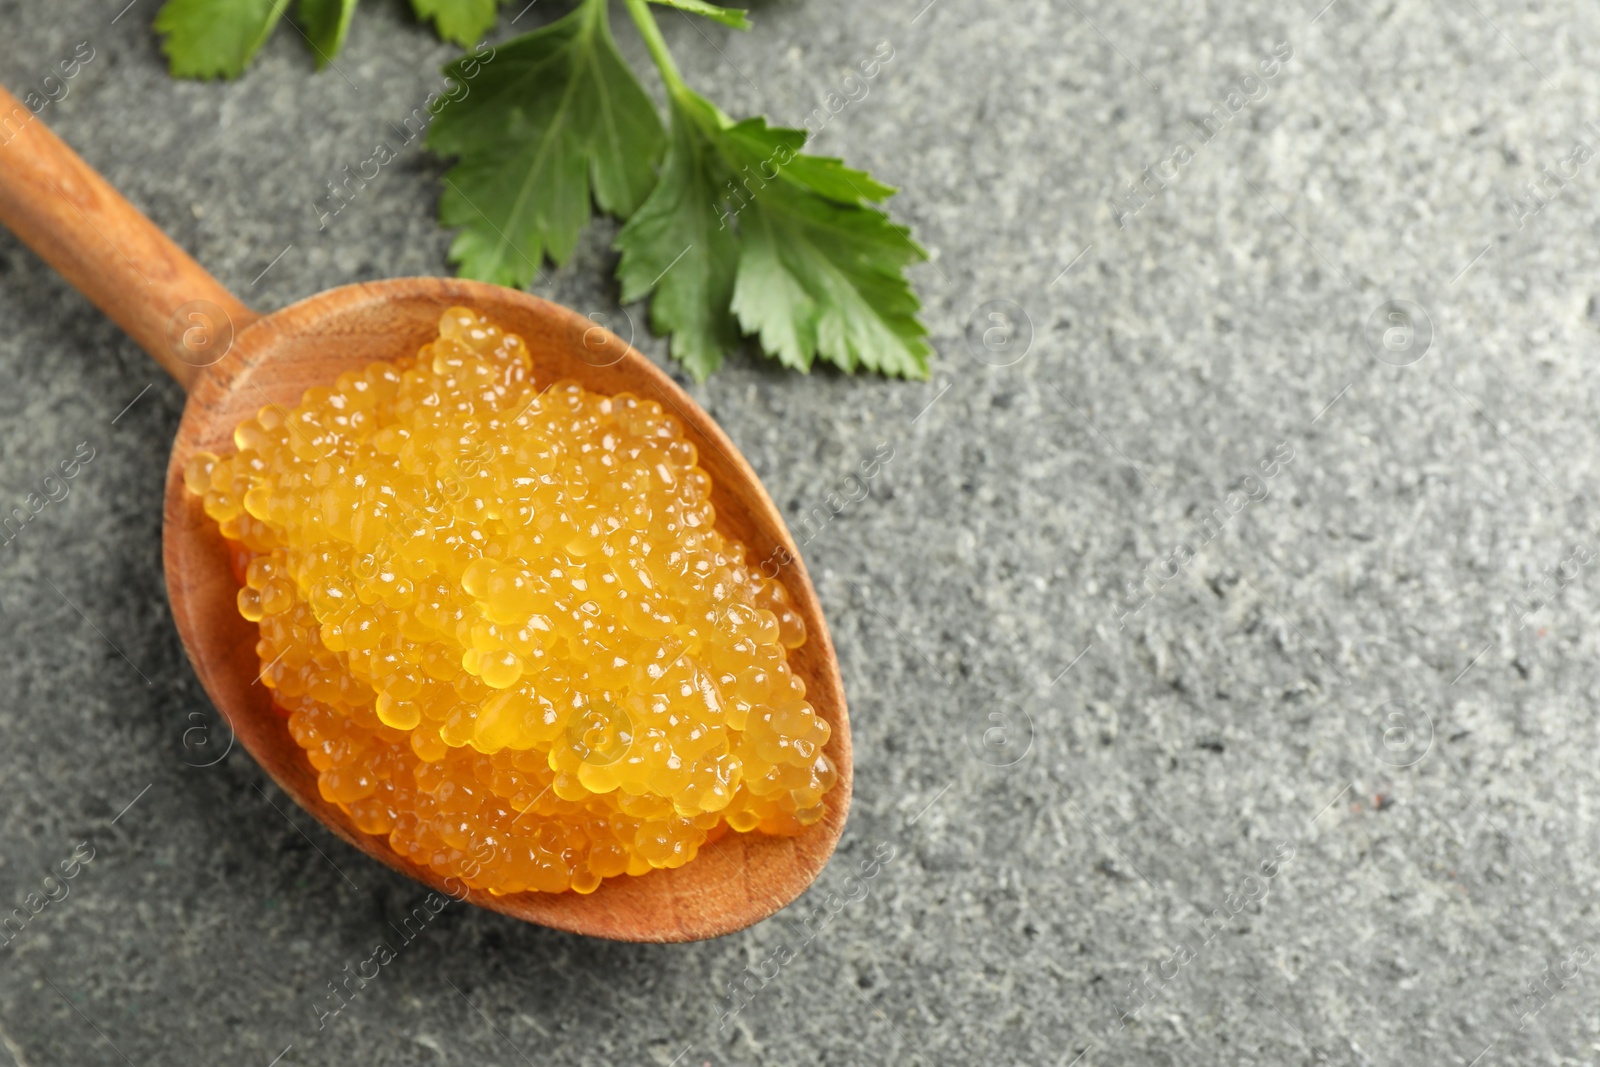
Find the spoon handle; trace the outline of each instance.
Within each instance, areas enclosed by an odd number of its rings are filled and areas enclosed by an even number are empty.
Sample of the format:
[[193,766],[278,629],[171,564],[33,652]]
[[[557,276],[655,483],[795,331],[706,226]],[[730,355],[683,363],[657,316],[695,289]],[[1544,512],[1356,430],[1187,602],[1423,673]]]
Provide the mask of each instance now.
[[0,86],[0,221],[103,311],[188,390],[201,368],[223,357],[235,334],[259,316],[240,302],[44,125],[29,107]]

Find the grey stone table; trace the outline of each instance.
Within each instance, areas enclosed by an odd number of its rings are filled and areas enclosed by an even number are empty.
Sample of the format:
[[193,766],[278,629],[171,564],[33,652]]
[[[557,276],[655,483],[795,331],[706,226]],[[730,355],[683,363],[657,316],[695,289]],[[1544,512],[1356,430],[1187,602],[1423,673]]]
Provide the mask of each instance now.
[[[420,888],[346,848],[292,805],[226,737],[184,660],[163,597],[157,503],[182,396],[133,345],[17,242],[0,233],[0,507],[17,504],[77,453],[76,475],[0,555],[0,911],[23,905],[63,863],[76,875],[0,947],[0,1064],[462,1064],[1571,1064],[1600,1062],[1596,993],[1600,589],[1600,388],[1600,8],[1582,0],[1302,0],[1209,4],[1186,0],[788,0],[763,6],[753,34],[665,21],[689,78],[730,109],[801,125],[883,41],[894,55],[864,96],[830,115],[816,142],[903,187],[893,207],[932,252],[914,274],[938,352],[928,383],[792,375],[745,356],[695,393],[736,439],[798,526],[876,449],[893,450],[867,496],[813,529],[805,548],[841,652],[859,760],[853,815],[837,860],[797,906],[737,936],[679,948],[596,943],[452,906],[320,1029],[314,1007],[420,899]],[[317,200],[434,87],[451,52],[392,3],[363,5],[339,67],[316,76],[294,32],[281,28],[245,79],[221,86],[170,81],[149,28],[158,0],[0,0],[0,83],[26,90],[85,42],[94,55],[44,118],[245,300],[269,309],[349,280],[445,272],[448,237],[432,221],[441,165],[411,146],[325,230]],[[619,324],[656,360],[665,350],[610,283],[612,226],[602,224],[536,291]],[[515,29],[547,22],[561,5],[538,4]]]

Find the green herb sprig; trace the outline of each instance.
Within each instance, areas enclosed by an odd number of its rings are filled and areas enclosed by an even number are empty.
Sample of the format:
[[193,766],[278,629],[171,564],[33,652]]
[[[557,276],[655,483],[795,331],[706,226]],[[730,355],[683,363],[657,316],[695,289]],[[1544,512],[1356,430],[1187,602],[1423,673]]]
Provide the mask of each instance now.
[[[806,154],[806,131],[772,126],[760,117],[735,121],[684,82],[651,11],[651,2],[746,30],[748,13],[695,0],[622,0],[666,87],[666,126],[612,36],[607,0],[581,0],[570,14],[495,47],[492,64],[464,55],[443,71],[472,90],[441,109],[426,135],[428,149],[453,160],[440,200],[440,221],[458,231],[448,254],[462,276],[518,287],[529,285],[546,257],[560,266],[570,259],[595,207],[626,222],[615,242],[622,302],[650,299],[652,327],[671,336],[670,352],[699,381],[715,371],[747,335],[785,366],[807,372],[819,359],[849,373],[861,369],[910,378],[926,378],[931,350],[905,270],[927,254],[878,206],[896,191],[837,159]],[[238,75],[283,14],[289,0],[168,0],[157,18],[175,74],[201,77]],[[497,0],[412,0],[414,9],[448,39],[467,45],[493,25]],[[297,18],[321,65],[336,53],[348,28],[355,0],[300,0]]]

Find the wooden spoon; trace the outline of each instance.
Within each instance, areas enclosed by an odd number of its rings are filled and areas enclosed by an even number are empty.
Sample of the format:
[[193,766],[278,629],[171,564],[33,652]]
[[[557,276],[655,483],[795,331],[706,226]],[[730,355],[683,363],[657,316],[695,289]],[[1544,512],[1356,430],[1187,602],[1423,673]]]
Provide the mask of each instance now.
[[785,563],[781,578],[809,632],[805,646],[789,653],[789,665],[806,683],[808,698],[833,730],[826,751],[839,769],[838,786],[826,796],[826,817],[795,838],[729,832],[683,868],[610,878],[592,895],[527,893],[500,896],[470,890],[466,898],[485,908],[573,933],[630,941],[679,942],[713,937],[745,928],[791,903],[819,874],[836,846],[847,816],[853,778],[846,701],[830,636],[796,544],[753,470],[714,421],[675,383],[629,345],[575,312],[522,292],[467,280],[408,278],[336,287],[264,316],[244,306],[8,93],[0,87],[0,220],[114,321],[189,391],[168,467],[164,514],[164,564],[173,616],[194,670],[242,744],[281,788],[346,842],[419,882],[445,892],[445,879],[396,855],[385,839],[357,831],[345,812],[321,798],[315,772],[258,681],[257,627],[239,616],[229,551],[215,524],[183,487],[182,470],[194,451],[231,452],[233,427],[271,402],[292,408],[310,386],[329,385],[344,371],[413,353],[436,335],[440,316],[450,305],[470,306],[527,341],[539,382],[568,378],[600,393],[631,392],[677,414],[713,481],[718,530],[746,545],[749,560]]

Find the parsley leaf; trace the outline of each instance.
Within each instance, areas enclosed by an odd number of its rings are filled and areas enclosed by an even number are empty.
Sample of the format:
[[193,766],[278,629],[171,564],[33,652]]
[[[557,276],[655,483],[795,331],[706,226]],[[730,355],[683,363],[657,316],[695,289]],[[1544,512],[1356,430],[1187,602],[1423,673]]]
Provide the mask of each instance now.
[[798,154],[807,134],[802,131],[768,127],[763,119],[750,119],[727,130],[728,154],[742,176],[755,176],[754,196],[743,200],[739,217],[742,251],[732,307],[745,331],[759,334],[763,346],[788,366],[807,372],[817,355],[850,373],[858,367],[908,378],[927,377],[930,350],[917,314],[921,306],[902,273],[911,262],[927,258],[905,228],[895,224],[870,202],[887,198],[895,191],[835,159]]
[[652,327],[659,333],[671,333],[671,353],[700,381],[716,370],[739,340],[739,330],[729,310],[738,266],[738,243],[718,205],[725,167],[698,131],[703,123],[721,121],[721,116],[711,104],[692,94],[688,99],[672,99],[672,137],[657,187],[620,232],[615,246],[622,254],[617,271],[623,303],[632,303],[654,292]]
[[432,20],[439,36],[445,40],[469,47],[482,38],[494,24],[498,6],[505,0],[411,0],[412,9],[419,18]]
[[[568,259],[591,216],[591,195],[604,211],[626,218],[650,193],[664,138],[659,114],[620,55],[610,31],[604,0],[585,0],[577,9],[556,22],[497,47],[492,61],[481,66],[467,96],[447,106],[430,127],[426,143],[437,154],[460,157],[447,175],[439,212],[442,224],[461,228],[448,253],[463,276],[519,287],[533,280],[546,253],[559,265]],[[465,84],[464,60],[445,67],[446,74]]]
[[322,69],[342,47],[356,6],[356,0],[299,0],[298,19],[316,56],[315,63],[317,69]]
[[743,30],[751,28],[747,19],[745,10],[718,7],[703,0],[650,0],[650,2],[703,16],[733,28]]
[[[617,238],[624,302],[655,292],[651,320],[658,330],[673,332],[672,352],[698,380],[717,368],[737,340],[734,322],[788,367],[808,372],[818,356],[848,372],[861,368],[904,377],[926,378],[931,350],[917,316],[920,304],[903,275],[905,267],[926,255],[905,230],[873,205],[895,191],[837,160],[802,154],[805,131],[772,127],[759,118],[733,123],[711,103],[669,78],[674,139],[658,186]],[[735,263],[731,292],[726,282],[729,263]]]
[[154,28],[164,36],[162,47],[169,60],[171,72],[176,76],[200,78],[235,77],[240,75],[275,27],[290,0],[167,0],[155,19]]

